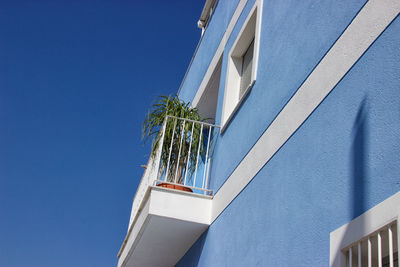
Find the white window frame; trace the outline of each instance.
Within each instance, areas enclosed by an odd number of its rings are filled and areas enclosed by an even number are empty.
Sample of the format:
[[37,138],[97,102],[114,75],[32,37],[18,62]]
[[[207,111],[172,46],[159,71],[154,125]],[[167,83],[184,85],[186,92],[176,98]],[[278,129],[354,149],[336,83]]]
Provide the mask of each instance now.
[[397,222],[397,227],[398,231],[397,236],[397,244],[400,244],[400,192],[398,192],[353,220],[330,233],[330,267],[342,267],[346,266],[346,256],[343,252],[344,249],[361,240],[375,233],[380,229],[395,221]]
[[[223,107],[221,123],[222,124],[221,133],[225,130],[230,121],[253,86],[256,80],[258,64],[261,22],[262,8],[262,0],[257,0],[248,15],[228,55],[228,62],[225,86]],[[254,40],[254,48],[250,83],[244,91],[241,97],[239,97],[242,71],[242,60],[244,54],[253,40]]]

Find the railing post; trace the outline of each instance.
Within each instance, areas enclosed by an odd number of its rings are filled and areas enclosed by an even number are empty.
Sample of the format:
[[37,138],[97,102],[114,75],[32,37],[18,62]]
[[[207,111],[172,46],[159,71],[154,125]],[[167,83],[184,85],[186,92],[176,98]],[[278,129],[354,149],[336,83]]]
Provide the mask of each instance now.
[[163,146],[164,138],[165,136],[166,126],[168,119],[168,115],[167,115],[164,120],[162,127],[162,132],[161,137],[159,141],[155,159],[156,159],[155,171],[157,169],[156,180],[159,180],[161,173],[160,174],[161,157]]
[[198,159],[200,155],[201,143],[202,140],[201,140],[203,128],[203,124],[201,124],[200,134],[199,138],[199,142],[196,160],[195,171],[195,175],[193,183],[193,187],[194,187],[196,186],[195,181],[196,183],[197,171],[198,163]]
[[388,230],[388,239],[389,255],[389,266],[392,267],[393,267],[394,263],[393,254],[393,238],[392,229],[392,225],[389,225]]
[[[204,189],[208,189],[204,187],[207,186],[207,182],[208,176],[206,170],[207,172],[208,166],[208,156],[210,141],[211,135],[211,131],[212,127],[210,125],[209,127],[209,131],[207,145],[206,151],[205,164],[204,168],[203,183],[202,188]],[[205,194],[205,191],[204,192]]]
[[172,153],[172,149],[174,138],[175,131],[177,120],[175,117],[174,122],[173,132],[172,135],[171,142],[170,146],[168,159],[167,164],[165,178],[166,183],[168,180],[168,174],[170,162],[171,155]]
[[350,247],[348,252],[349,254],[349,265],[347,266],[352,267],[352,247]]
[[187,164],[185,172],[184,180],[183,184],[186,185],[187,174],[189,166],[190,158],[191,149],[193,136],[194,122],[192,122],[192,127],[190,135],[191,136],[190,139],[188,155],[187,160]]
[[185,122],[185,120],[182,120],[182,128],[180,141],[178,157],[177,156],[177,161],[175,174],[174,183],[177,183],[177,178],[179,167],[180,156],[181,154],[182,144],[184,132]]
[[367,241],[368,243],[368,267],[372,267],[372,250],[371,239],[369,236]]
[[382,267],[382,243],[381,239],[382,240],[380,232],[379,231],[377,235],[378,251],[378,267]]

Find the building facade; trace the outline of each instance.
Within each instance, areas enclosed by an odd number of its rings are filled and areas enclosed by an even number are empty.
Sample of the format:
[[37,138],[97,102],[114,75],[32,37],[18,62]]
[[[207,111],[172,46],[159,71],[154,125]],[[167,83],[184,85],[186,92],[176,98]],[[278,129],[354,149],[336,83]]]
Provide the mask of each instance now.
[[198,25],[203,28],[202,36],[179,91],[180,98],[191,103],[220,130],[212,136],[212,145],[205,161],[205,188],[214,192],[205,196],[157,188],[151,172],[145,173],[135,198],[128,233],[119,254],[119,266],[370,266],[400,266],[398,260],[400,195],[400,0],[281,1],[259,0],[207,0]]

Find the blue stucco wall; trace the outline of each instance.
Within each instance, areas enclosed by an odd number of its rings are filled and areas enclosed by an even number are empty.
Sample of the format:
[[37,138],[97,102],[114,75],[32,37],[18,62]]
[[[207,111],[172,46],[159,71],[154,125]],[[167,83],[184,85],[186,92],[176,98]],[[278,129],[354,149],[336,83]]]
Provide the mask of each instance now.
[[[400,20],[398,16],[300,128],[225,210],[179,262],[176,266],[327,266],[329,262],[329,233],[400,190]],[[269,1],[265,0],[257,81],[250,94],[239,110],[224,134],[218,140],[214,154],[211,181],[214,190],[218,189],[297,89],[363,5],[363,1]],[[218,115],[221,113],[223,94],[219,95]],[[232,41],[240,28],[241,19],[233,32]],[[233,45],[230,39],[228,46]]]
[[[353,0],[327,1],[269,1],[264,1],[260,39],[260,44],[258,70],[256,82],[246,99],[240,107],[224,133],[220,136],[215,148],[215,155],[210,174],[211,179],[210,184],[214,191],[218,190],[269,125],[334,43],[361,8],[365,1]],[[226,69],[228,52],[224,56],[217,110],[217,124],[220,124],[222,111],[225,85]],[[227,44],[225,52],[230,50],[254,2],[249,1],[238,22]],[[235,147],[235,150],[226,151],[226,147]],[[240,146],[236,145],[240,139]]]
[[183,100],[191,102],[194,97],[196,92],[200,85],[202,80],[223,36],[227,27],[238,4],[239,0],[230,0],[226,1],[218,1],[216,8],[202,39],[201,43],[191,65],[180,91],[179,96]]

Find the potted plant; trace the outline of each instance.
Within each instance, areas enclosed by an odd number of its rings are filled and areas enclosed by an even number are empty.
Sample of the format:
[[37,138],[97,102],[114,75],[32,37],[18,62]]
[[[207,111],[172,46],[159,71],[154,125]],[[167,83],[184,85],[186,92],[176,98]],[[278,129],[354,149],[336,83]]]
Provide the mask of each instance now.
[[[204,121],[196,108],[190,107],[190,103],[186,103],[179,99],[177,95],[161,96],[151,107],[143,123],[142,134],[145,143],[151,137],[152,143],[151,157],[155,157],[159,146],[162,145],[160,160],[160,168],[165,176],[166,183],[157,184],[158,186],[167,187],[180,190],[193,192],[190,188],[176,184],[184,184],[185,177],[191,177],[195,170],[198,160],[203,160],[205,153],[205,143],[201,140],[202,128],[200,123],[193,123],[193,121],[200,122]],[[165,129],[163,132],[163,125],[165,120]],[[187,121],[181,119],[189,119]]]

